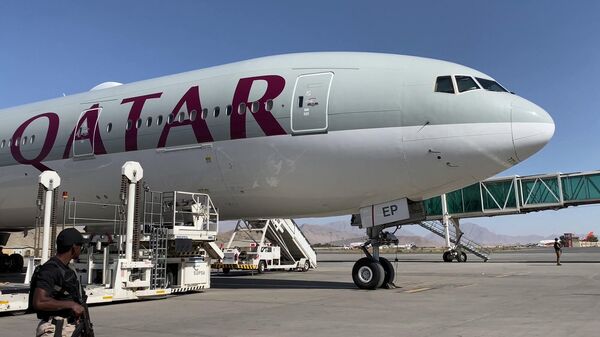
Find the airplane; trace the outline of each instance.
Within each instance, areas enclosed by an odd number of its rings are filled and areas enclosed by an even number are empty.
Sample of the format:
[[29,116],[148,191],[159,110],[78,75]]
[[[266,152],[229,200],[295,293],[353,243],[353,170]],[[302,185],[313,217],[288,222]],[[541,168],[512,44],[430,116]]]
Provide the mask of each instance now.
[[540,240],[537,246],[542,247],[546,247],[550,246],[550,247],[554,245],[555,241],[556,240]]
[[[466,186],[494,175],[526,159],[542,148],[553,136],[555,125],[549,114],[539,106],[507,90],[490,76],[468,67],[444,61],[412,56],[356,52],[313,52],[265,57],[127,84],[105,82],[83,93],[7,109],[0,111],[0,229],[8,232],[34,227],[36,177],[44,170],[55,170],[62,178],[62,190],[77,193],[77,199],[119,204],[119,190],[114,181],[125,161],[138,161],[145,169],[145,183],[155,190],[191,190],[210,194],[223,219],[331,216],[356,213],[396,200],[415,202]],[[358,261],[353,271],[354,282],[361,288],[378,288],[383,278],[381,264],[376,256]],[[389,265],[384,265],[384,273],[390,274]]]

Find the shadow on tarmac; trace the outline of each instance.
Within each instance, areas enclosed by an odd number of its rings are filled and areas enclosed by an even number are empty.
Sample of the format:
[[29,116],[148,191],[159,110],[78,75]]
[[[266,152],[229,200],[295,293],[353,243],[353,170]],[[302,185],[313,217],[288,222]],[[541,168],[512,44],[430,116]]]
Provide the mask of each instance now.
[[238,275],[225,276],[215,276],[213,275],[211,279],[211,288],[218,289],[356,289],[355,283],[347,282],[317,281],[315,280],[292,280],[276,279],[246,278],[247,275],[239,275],[244,277],[235,277]]

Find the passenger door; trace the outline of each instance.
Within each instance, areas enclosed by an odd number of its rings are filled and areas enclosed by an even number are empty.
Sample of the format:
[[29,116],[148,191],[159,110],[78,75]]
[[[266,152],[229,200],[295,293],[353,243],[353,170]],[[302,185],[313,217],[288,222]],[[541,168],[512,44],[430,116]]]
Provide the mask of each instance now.
[[332,81],[334,74],[330,72],[322,73],[300,75],[296,81],[291,106],[291,127],[293,134],[300,134],[323,133],[327,132],[328,126],[328,109],[329,97]]
[[98,127],[98,123],[102,109],[100,106],[83,111],[80,115],[77,122],[72,144],[73,158],[75,159],[79,158],[94,157],[96,134]]

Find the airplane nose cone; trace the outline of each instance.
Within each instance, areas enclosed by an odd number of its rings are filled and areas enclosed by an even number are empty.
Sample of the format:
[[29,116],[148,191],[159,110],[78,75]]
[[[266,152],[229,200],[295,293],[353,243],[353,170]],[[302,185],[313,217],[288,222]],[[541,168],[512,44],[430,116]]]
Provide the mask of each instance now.
[[555,128],[554,122],[550,115],[543,109],[535,104],[517,96],[511,103],[511,115],[513,143],[516,155],[518,160],[522,161],[529,157],[540,150],[547,144],[554,134]]

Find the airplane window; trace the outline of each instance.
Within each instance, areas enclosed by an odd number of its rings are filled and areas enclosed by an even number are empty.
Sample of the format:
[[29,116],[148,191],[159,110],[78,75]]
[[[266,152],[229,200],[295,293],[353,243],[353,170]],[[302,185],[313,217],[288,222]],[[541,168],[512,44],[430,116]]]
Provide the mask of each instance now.
[[25,135],[22,139],[22,145],[26,145],[27,143],[28,137],[26,136]]
[[30,138],[30,144],[33,144],[35,140],[35,135],[32,135]]
[[161,115],[160,114],[157,118],[157,125],[162,125],[163,120],[163,116]]
[[167,119],[167,124],[171,124],[173,122],[174,118],[175,117],[171,114],[170,114]]
[[136,127],[137,129],[141,128],[142,124],[142,119],[140,119],[142,118],[138,119],[136,123]]
[[14,144],[15,147],[18,147],[20,142],[20,138],[16,138],[18,139],[15,139]]
[[464,92],[472,90],[480,89],[476,82],[474,81],[472,77],[468,76],[456,76],[456,80],[459,92]]
[[183,122],[185,119],[185,112],[181,112],[179,115],[179,119],[178,117],[179,122]]
[[214,106],[214,111],[213,113],[214,117],[218,117],[220,113],[220,108],[221,107],[217,106],[215,108]]
[[435,88],[435,92],[450,93],[455,93],[453,84],[451,76],[441,76],[437,77]]
[[201,119],[204,120],[207,118],[208,114],[208,110],[207,108],[203,108],[202,110]]
[[127,125],[126,129],[127,131],[131,130],[132,126],[132,121],[130,120],[127,121]]
[[190,119],[192,122],[196,120],[197,115],[197,111],[196,110],[192,110],[190,113]]
[[146,123],[147,127],[151,127],[152,125],[152,117],[148,117]]
[[265,109],[270,112],[272,110],[273,106],[273,100],[269,99],[265,104]]
[[254,113],[258,112],[259,110],[260,105],[258,104],[261,104],[257,101],[253,102],[252,101],[251,108],[251,112]]
[[238,114],[242,115],[246,113],[246,103],[243,102],[239,104],[238,109]]
[[6,142],[7,141],[3,140],[2,141],[0,144],[0,148],[4,148],[6,144]]
[[231,105],[227,105],[226,108],[226,115],[229,116],[230,116],[232,111],[232,107]]
[[484,79],[480,78],[476,78],[477,82],[486,90],[500,92],[508,92],[508,91],[496,82],[492,80]]
[[107,126],[106,130],[108,134],[109,133],[110,133],[112,129],[112,123],[108,123]]

